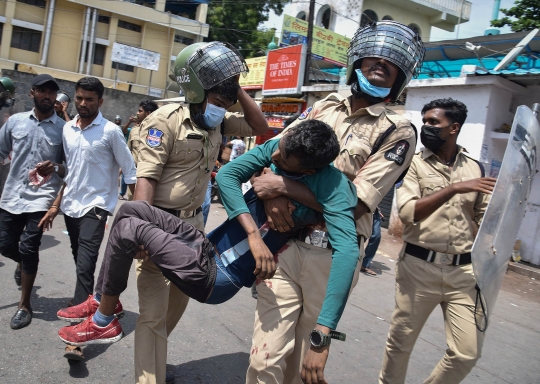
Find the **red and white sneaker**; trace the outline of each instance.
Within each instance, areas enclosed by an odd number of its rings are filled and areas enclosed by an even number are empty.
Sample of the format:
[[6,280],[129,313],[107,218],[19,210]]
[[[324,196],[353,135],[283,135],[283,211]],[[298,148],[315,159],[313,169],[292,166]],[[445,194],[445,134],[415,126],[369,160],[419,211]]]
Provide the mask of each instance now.
[[[57,312],[57,317],[62,320],[72,322],[78,322],[83,321],[90,317],[98,310],[99,304],[95,299],[93,295],[89,295],[88,299],[84,302],[75,306],[70,307],[62,309]],[[123,307],[119,300],[115,308],[114,314],[117,319],[121,319],[124,315]]]
[[107,327],[100,327],[92,321],[92,317],[90,317],[83,322],[73,326],[67,326],[60,329],[58,333],[61,340],[68,344],[76,346],[82,346],[92,344],[110,344],[119,341],[123,336],[122,328],[119,322],[115,317]]

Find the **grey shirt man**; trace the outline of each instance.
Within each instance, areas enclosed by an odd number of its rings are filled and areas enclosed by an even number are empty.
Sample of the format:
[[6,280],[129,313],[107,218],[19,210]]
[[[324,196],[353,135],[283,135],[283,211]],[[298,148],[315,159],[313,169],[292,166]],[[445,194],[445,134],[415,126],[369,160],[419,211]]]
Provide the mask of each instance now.
[[47,211],[59,192],[62,182],[59,176],[54,172],[51,180],[39,187],[34,186],[29,183],[29,173],[38,163],[48,160],[55,163],[61,163],[63,157],[62,134],[64,121],[53,114],[48,118],[40,122],[32,109],[31,111],[19,113],[11,116],[0,130],[0,162],[9,156],[10,152],[13,151],[13,155],[10,172],[6,181],[0,202],[0,207],[13,214],[18,214],[43,211]]

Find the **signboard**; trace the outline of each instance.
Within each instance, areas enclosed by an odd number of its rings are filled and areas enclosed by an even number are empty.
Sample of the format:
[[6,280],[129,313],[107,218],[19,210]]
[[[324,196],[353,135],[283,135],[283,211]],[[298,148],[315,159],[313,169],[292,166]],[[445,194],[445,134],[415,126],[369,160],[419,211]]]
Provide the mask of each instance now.
[[266,57],[259,57],[255,58],[245,59],[249,69],[249,73],[245,77],[241,75],[239,80],[240,86],[244,89],[261,89],[263,85],[264,81],[265,71],[267,59]]
[[[350,44],[351,39],[321,27],[313,25],[313,30],[312,55],[316,58],[329,62],[341,67],[346,67],[347,63],[347,50]],[[308,24],[307,22],[288,15],[284,15],[280,45],[285,46],[300,44],[307,44],[307,36]]]
[[301,103],[261,103],[261,111],[266,114],[271,114],[288,115],[288,116],[296,114],[300,114],[302,105]]
[[300,94],[305,70],[306,46],[302,44],[273,50],[268,52],[265,77],[262,94],[263,96],[274,95]]
[[162,96],[162,90],[157,88],[150,88],[149,91],[149,96],[151,96],[161,98]]
[[158,71],[159,67],[160,57],[159,53],[135,47],[117,43],[113,44],[111,61],[133,66],[136,67],[146,69],[153,71]]

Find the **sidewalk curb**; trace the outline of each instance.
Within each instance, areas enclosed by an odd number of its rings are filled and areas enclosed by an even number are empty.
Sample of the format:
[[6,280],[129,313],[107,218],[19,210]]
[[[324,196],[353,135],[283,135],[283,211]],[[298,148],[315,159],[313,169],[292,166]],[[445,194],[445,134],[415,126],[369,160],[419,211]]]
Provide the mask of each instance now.
[[523,264],[510,261],[508,265],[508,270],[509,270],[522,275],[540,280],[540,269],[536,268],[526,265]]

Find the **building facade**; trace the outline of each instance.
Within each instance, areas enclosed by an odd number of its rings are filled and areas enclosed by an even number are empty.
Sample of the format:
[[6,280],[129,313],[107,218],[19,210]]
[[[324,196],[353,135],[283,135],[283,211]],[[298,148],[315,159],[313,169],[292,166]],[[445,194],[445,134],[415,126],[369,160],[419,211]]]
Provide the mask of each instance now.
[[[326,0],[315,5],[315,11],[314,20],[316,25],[321,26],[348,37],[352,37],[359,25],[364,25],[370,21],[393,20],[409,26],[414,30],[418,32],[424,41],[430,41],[430,31],[432,26],[451,32],[459,24],[469,21],[472,3],[465,0],[344,0]],[[306,21],[309,11],[309,2],[300,0],[294,0],[285,7],[284,13]]]
[[[150,94],[157,97],[167,96],[165,90],[178,91],[176,83],[168,77],[176,56],[186,45],[201,41],[208,36],[209,27],[206,23],[208,0],[182,2],[159,0],[155,1],[85,0],[14,0],[0,2],[0,69],[48,73],[57,78],[74,81],[83,76],[88,75],[99,77],[107,88],[113,86],[117,76],[117,89],[143,94]],[[112,48],[115,42],[159,53],[160,57],[159,70],[151,72],[141,68],[111,62]]]

